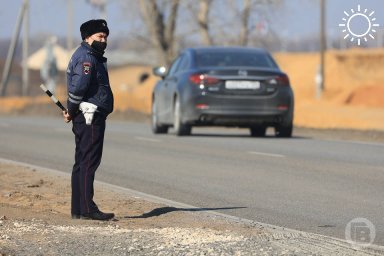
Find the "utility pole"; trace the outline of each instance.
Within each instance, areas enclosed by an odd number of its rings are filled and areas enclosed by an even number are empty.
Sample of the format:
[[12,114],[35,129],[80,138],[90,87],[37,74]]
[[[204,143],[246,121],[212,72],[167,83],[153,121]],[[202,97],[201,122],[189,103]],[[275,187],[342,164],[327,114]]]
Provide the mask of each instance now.
[[67,0],[67,47],[68,55],[70,55],[70,51],[72,50],[73,46],[73,4],[72,0]]
[[378,28],[377,43],[377,47],[379,48],[383,47],[383,41],[384,37],[383,39],[384,34],[384,30],[380,28],[379,30]]
[[28,1],[30,0],[24,0],[18,16],[17,15],[16,27],[13,34],[8,52],[7,57],[3,71],[0,90],[0,96],[5,96],[6,92],[7,85],[9,78],[10,68],[11,68],[14,56],[15,50],[18,40],[24,15],[28,6]]
[[22,94],[23,96],[27,96],[29,92],[29,72],[27,63],[28,59],[29,51],[29,0],[25,0],[25,6],[23,22],[23,40],[22,61]]
[[325,25],[326,15],[326,9],[325,11],[326,4],[326,0],[320,0],[320,52],[320,57],[319,78],[319,82],[317,86],[317,99],[321,98],[323,91],[324,93],[325,87],[325,61],[326,41]]

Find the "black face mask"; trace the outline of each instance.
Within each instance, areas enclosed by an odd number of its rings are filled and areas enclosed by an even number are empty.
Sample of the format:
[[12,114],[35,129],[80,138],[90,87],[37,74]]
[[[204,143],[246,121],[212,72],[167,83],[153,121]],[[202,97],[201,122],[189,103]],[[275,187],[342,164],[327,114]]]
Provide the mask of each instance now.
[[94,41],[93,41],[91,45],[91,47],[97,51],[97,52],[104,53],[105,48],[106,50],[107,44],[106,42]]

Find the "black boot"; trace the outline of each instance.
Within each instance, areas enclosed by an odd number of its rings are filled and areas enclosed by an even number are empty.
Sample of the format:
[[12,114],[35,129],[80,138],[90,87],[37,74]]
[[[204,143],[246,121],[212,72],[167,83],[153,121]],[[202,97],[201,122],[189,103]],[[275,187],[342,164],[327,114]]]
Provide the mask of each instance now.
[[71,214],[72,219],[80,219],[81,217],[81,215],[79,214]]
[[100,211],[90,213],[81,215],[80,218],[83,219],[100,220],[104,221],[112,219],[115,216],[114,213],[104,213]]

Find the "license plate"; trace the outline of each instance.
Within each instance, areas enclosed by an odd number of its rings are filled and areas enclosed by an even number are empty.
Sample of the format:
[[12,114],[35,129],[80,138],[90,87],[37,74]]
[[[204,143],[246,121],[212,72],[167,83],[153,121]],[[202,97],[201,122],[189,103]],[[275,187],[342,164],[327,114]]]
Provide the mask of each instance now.
[[260,89],[260,82],[258,81],[226,81],[225,83],[225,87],[226,89],[241,90],[255,90]]

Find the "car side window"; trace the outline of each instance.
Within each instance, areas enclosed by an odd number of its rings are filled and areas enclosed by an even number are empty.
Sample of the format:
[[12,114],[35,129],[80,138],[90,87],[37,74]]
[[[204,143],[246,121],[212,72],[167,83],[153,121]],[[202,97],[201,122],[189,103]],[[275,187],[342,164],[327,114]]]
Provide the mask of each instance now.
[[173,76],[176,72],[178,68],[179,64],[181,60],[180,56],[179,58],[176,59],[171,66],[170,70],[169,71],[168,76]]
[[185,55],[184,54],[181,58],[178,69],[177,68],[177,72],[182,71],[187,69],[189,64],[189,60],[187,56]]

